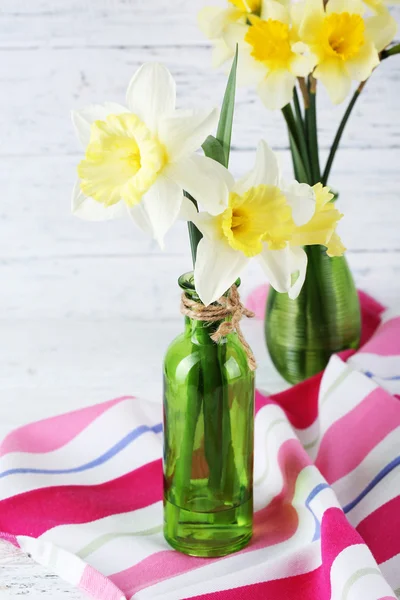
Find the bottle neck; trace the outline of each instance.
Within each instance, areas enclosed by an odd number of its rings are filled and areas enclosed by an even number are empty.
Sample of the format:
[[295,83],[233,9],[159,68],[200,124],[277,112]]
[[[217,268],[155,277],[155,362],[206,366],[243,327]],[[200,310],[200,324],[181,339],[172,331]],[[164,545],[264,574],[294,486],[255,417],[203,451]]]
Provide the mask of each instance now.
[[225,320],[221,320],[213,323],[200,321],[193,319],[189,317],[185,316],[184,322],[185,330],[185,334],[190,337],[194,343],[198,343],[204,345],[212,345],[216,343],[210,338],[224,321]]

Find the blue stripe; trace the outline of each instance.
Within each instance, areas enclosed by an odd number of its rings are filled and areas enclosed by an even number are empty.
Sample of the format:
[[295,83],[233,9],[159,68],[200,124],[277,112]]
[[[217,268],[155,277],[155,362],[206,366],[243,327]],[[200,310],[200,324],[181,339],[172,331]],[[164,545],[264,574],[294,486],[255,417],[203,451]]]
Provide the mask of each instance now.
[[50,474],[54,475],[59,474],[63,474],[76,473],[91,469],[105,463],[142,435],[148,432],[152,432],[156,434],[160,433],[162,430],[162,424],[160,423],[152,427],[150,427],[143,425],[133,430],[101,456],[88,463],[71,469],[56,469],[52,470],[28,468],[18,468],[7,470],[0,474],[0,479],[13,474]]
[[350,512],[370,491],[386,476],[395,468],[400,465],[400,455],[394,459],[379,472],[376,476],[360,494],[350,503],[343,508],[344,513]]
[[307,498],[305,503],[306,507],[312,515],[315,521],[315,530],[312,542],[313,541],[317,541],[320,537],[321,526],[318,519],[312,510],[310,506],[311,501],[318,495],[321,491],[330,487],[327,483],[321,483],[314,488],[311,492]]
[[400,380],[400,375],[393,376],[389,377],[382,377],[373,373],[370,371],[365,371],[364,373],[367,377],[372,378],[374,378],[375,377],[384,381],[395,381]]

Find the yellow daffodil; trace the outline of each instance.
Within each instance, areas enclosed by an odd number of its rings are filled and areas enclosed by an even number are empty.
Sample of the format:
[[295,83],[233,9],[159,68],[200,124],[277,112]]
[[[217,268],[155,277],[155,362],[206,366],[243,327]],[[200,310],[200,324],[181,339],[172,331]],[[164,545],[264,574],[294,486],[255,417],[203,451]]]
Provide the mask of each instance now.
[[297,29],[293,26],[289,9],[281,3],[273,0],[267,0],[263,2],[261,18],[256,16],[249,16],[250,25],[237,23],[229,28],[225,34],[225,41],[232,50],[239,44],[238,82],[246,84],[256,84],[259,95],[266,106],[271,109],[280,109],[291,101],[297,77],[305,77],[311,72],[315,65],[315,59],[308,51],[307,46],[299,41]]
[[[186,204],[186,218],[193,221],[203,234],[203,238],[198,245],[195,272],[196,289],[203,303],[207,305],[219,298],[235,281],[249,261],[254,257],[258,257],[265,270],[271,284],[278,292],[288,292],[291,297],[296,297],[300,291],[306,274],[307,256],[303,249],[289,243],[296,229],[309,222],[315,211],[315,194],[310,186],[294,182],[289,185],[282,183],[276,157],[264,141],[259,143],[255,168],[236,183],[231,175],[229,203],[224,212],[217,216],[195,212],[191,203]],[[298,277],[294,284],[292,276],[297,273]]]
[[225,38],[232,26],[237,23],[246,24],[248,17],[254,14],[260,14],[262,0],[228,0],[229,7],[225,8],[211,6],[203,8],[198,15],[198,23],[201,30],[208,39],[212,40],[214,48],[212,62],[214,67],[218,67],[234,56],[234,50],[226,43]]
[[323,245],[327,247],[327,252],[328,256],[341,256],[346,250],[336,232],[337,223],[343,216],[336,208],[334,204],[331,202],[334,196],[330,191],[328,187],[324,187],[320,182],[313,187],[316,201],[315,213],[309,222],[298,228],[294,231],[290,243],[293,245]]
[[195,154],[216,123],[218,115],[216,110],[183,111],[175,110],[176,93],[174,80],[166,68],[157,64],[144,64],[134,76],[127,91],[127,107],[112,103],[92,106],[73,113],[73,121],[79,138],[85,149],[85,156],[78,166],[79,180],[74,189],[72,207],[73,213],[84,219],[101,220],[113,218],[127,212],[142,229],[152,235],[162,244],[164,235],[177,218],[182,204],[183,190],[189,191],[210,213],[218,214],[227,206],[228,190],[224,180],[225,169],[213,160]]
[[352,81],[363,82],[370,76],[373,70],[379,63],[379,52],[391,41],[393,34],[391,16],[381,15],[370,17],[365,17],[365,7],[362,0],[329,0],[325,8],[323,0],[306,0],[302,10],[296,10],[296,16],[302,18],[297,24],[301,40],[308,45],[311,51],[315,56],[317,65],[313,76],[320,80],[326,88],[333,103],[337,104],[342,102],[350,91]]

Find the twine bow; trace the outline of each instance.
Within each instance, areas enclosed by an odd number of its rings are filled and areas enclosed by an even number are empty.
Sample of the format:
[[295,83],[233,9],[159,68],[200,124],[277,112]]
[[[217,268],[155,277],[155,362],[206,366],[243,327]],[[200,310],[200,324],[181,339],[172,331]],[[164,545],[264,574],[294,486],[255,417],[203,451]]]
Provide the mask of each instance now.
[[[245,350],[250,370],[256,371],[257,365],[254,355],[241,330],[240,323],[242,317],[252,318],[256,315],[244,306],[240,301],[240,296],[236,285],[232,285],[227,296],[223,296],[212,305],[206,306],[190,298],[184,292],[181,297],[181,313],[186,316],[194,320],[212,323],[219,321],[223,321],[216,331],[210,336],[213,341],[217,342],[223,337],[233,332],[237,333],[239,339]],[[232,318],[228,321],[224,320],[229,317]]]

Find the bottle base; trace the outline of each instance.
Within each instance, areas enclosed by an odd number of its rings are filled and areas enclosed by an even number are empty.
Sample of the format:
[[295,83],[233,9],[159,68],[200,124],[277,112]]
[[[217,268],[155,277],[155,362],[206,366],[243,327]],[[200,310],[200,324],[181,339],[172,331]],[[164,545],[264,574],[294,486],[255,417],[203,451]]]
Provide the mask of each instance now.
[[251,500],[237,507],[211,512],[201,512],[186,510],[164,500],[164,513],[165,517],[164,530],[164,536],[167,542],[175,549],[187,555],[208,558],[225,556],[243,549],[249,542],[252,536],[253,504]]

